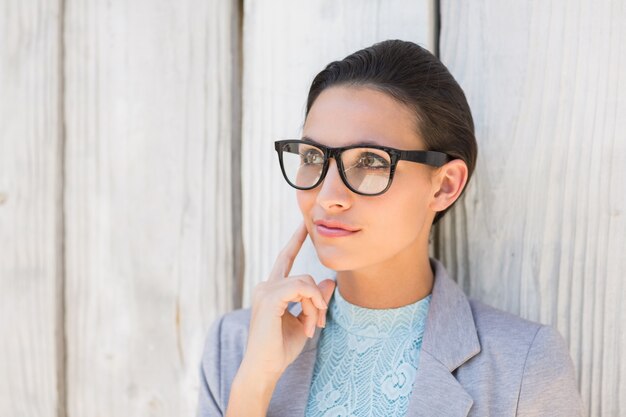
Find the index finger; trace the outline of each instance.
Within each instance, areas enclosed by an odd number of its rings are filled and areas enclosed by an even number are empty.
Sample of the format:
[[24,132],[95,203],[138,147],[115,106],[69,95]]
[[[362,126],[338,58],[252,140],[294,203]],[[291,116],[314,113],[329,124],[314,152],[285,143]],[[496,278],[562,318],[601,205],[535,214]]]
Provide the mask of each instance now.
[[288,276],[296,256],[299,252],[308,232],[304,221],[302,221],[297,229],[290,239],[286,246],[282,249],[277,258],[272,269],[269,279],[270,280],[282,279]]

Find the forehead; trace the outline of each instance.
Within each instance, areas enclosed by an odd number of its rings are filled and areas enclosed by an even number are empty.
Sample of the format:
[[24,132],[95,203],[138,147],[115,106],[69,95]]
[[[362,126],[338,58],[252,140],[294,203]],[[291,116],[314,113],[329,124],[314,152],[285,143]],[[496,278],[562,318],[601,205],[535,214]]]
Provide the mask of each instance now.
[[423,143],[416,131],[415,116],[412,110],[389,95],[370,87],[334,86],[322,91],[311,108],[305,122],[302,135],[324,145],[335,147],[363,143],[383,145],[401,149],[419,149],[423,147]]

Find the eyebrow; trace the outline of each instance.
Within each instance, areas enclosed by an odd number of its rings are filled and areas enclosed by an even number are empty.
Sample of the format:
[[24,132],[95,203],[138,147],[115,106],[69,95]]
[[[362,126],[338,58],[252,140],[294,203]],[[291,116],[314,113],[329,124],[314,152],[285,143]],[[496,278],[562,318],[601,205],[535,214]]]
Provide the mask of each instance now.
[[[349,145],[349,146],[356,145],[368,146],[369,145],[381,146],[380,143],[376,142],[372,140],[362,140],[360,141],[359,141]],[[318,144],[322,144],[321,143],[309,137],[305,136],[303,136],[301,140]]]

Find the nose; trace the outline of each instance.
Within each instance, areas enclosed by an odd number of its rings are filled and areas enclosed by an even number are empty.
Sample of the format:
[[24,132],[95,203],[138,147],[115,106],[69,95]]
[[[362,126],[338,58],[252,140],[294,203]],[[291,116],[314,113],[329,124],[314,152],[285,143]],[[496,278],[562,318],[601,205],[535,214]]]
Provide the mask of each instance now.
[[333,157],[332,159],[330,159],[327,173],[324,179],[320,185],[316,200],[324,209],[328,210],[347,209],[352,205],[353,193],[346,187],[341,178],[336,162]]

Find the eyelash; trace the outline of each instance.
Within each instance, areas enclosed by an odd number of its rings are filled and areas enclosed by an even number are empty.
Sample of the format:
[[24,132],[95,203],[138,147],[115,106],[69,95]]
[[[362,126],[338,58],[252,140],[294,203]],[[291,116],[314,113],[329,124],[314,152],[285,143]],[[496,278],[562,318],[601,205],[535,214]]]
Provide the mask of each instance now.
[[368,153],[369,154],[362,155],[360,159],[359,158],[359,163],[362,162],[363,158],[371,158],[375,160],[377,162],[382,163],[382,165],[374,166],[369,166],[369,168],[376,169],[387,169],[389,165],[386,161],[379,156],[374,154]]

